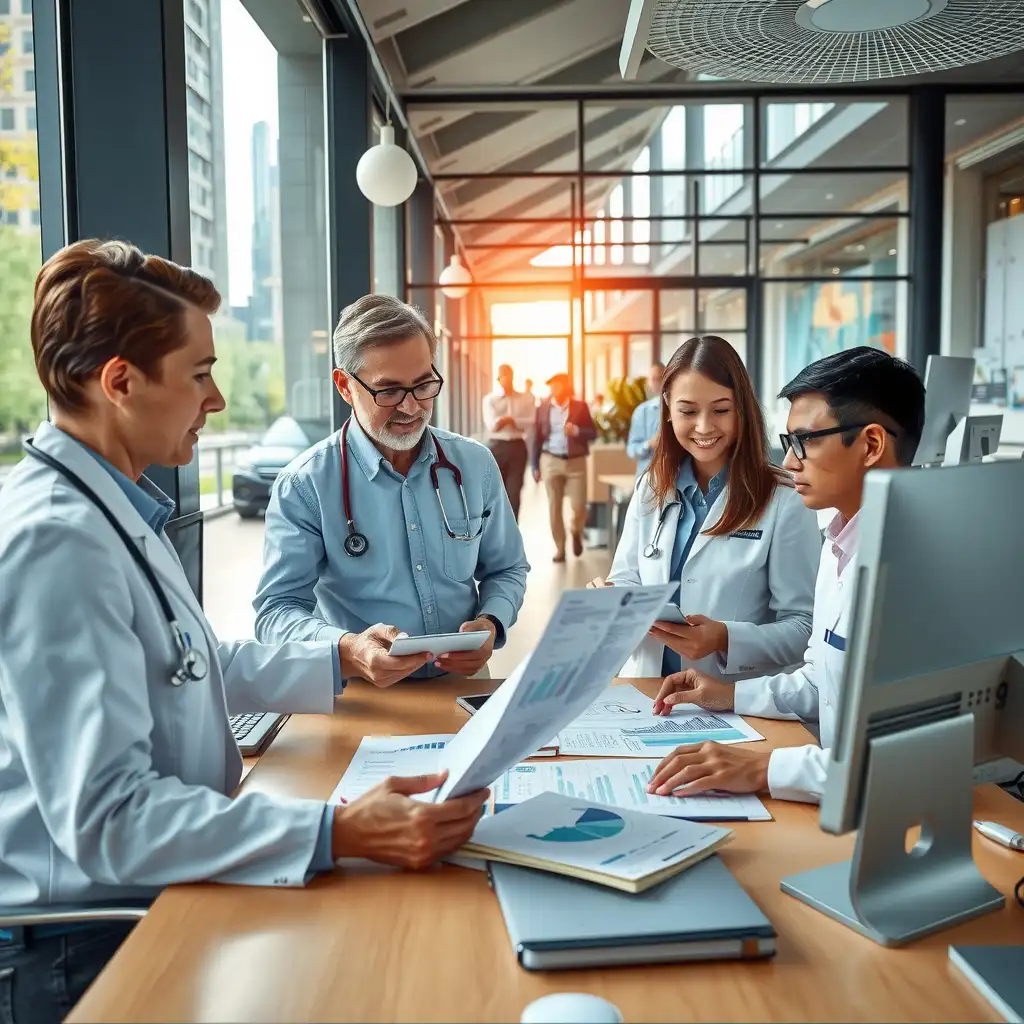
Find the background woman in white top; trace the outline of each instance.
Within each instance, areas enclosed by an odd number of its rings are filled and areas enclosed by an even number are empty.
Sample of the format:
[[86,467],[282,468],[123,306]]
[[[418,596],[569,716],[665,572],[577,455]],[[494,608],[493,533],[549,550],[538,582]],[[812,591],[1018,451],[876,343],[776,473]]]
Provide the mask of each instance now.
[[669,360],[662,388],[660,433],[651,465],[637,482],[607,582],[598,578],[590,584],[624,586],[679,581],[675,599],[688,624],[657,621],[620,674],[635,677],[661,676],[692,667],[734,680],[801,663],[811,629],[815,577],[822,543],[815,518],[804,506],[784,472],[771,464],[763,416],[745,367],[736,351],[720,337],[704,336],[687,340]]

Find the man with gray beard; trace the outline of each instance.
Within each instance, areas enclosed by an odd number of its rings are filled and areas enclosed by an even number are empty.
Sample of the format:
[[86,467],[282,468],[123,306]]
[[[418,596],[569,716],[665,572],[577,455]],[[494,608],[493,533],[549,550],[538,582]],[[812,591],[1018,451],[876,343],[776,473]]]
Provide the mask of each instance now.
[[[293,461],[276,479],[267,512],[264,569],[254,601],[257,639],[267,643],[288,640],[333,641],[339,651],[341,680],[360,676],[382,687],[407,677],[424,678],[448,672],[471,675],[483,670],[494,648],[501,646],[522,605],[529,565],[497,465],[489,450],[474,440],[428,426],[434,401],[445,382],[434,366],[438,339],[419,311],[389,295],[365,295],[343,311],[334,334],[334,385],[352,410],[346,425]],[[433,660],[430,655],[391,656],[390,643],[400,632],[419,635],[486,629],[491,635],[481,650],[448,654]]]

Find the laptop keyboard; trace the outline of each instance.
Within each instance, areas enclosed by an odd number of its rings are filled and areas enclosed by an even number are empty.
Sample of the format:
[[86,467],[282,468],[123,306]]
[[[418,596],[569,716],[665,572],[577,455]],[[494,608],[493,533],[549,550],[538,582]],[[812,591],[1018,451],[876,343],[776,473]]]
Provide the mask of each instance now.
[[260,722],[266,713],[264,712],[255,713],[241,714],[230,716],[230,723],[232,732],[236,741],[241,742]]

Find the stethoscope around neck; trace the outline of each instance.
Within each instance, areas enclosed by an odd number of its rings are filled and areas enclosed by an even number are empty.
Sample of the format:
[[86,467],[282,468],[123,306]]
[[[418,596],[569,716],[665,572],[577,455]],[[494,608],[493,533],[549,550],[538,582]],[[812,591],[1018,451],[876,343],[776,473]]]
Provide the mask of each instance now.
[[100,497],[75,473],[49,454],[38,449],[30,438],[23,442],[23,449],[27,455],[42,463],[62,476],[94,504],[111,525],[146,578],[160,606],[167,623],[176,650],[178,665],[171,673],[170,682],[174,687],[204,679],[209,671],[205,657],[188,642],[175,617],[169,601],[155,573],[135,543]]
[[[435,446],[436,460],[431,464],[430,475],[446,533],[451,539],[466,542],[473,541],[482,534],[483,524],[474,534],[469,532],[470,515],[461,472],[446,456],[436,436],[428,428],[427,431]],[[351,418],[342,427],[340,442],[340,452],[343,507],[347,530],[347,534],[343,542],[343,549],[349,556],[360,557],[365,554],[369,546],[368,538],[356,528],[351,508],[349,486],[348,459],[346,440]],[[467,532],[463,534],[457,533],[452,529],[446,514],[440,491],[438,469],[446,470],[452,473],[461,497]]]
[[675,507],[682,507],[682,496],[677,488],[675,495],[675,499],[663,506],[659,514],[657,525],[652,539],[645,547],[643,553],[645,558],[659,558],[662,553],[660,542],[662,532],[669,511]]

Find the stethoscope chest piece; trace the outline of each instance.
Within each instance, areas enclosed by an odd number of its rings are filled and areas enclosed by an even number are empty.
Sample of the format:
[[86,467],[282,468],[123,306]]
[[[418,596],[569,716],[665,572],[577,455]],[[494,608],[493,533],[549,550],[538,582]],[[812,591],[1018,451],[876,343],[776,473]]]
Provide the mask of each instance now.
[[345,551],[349,556],[356,557],[362,556],[367,551],[368,545],[367,538],[362,533],[353,530],[344,538],[343,545]]

